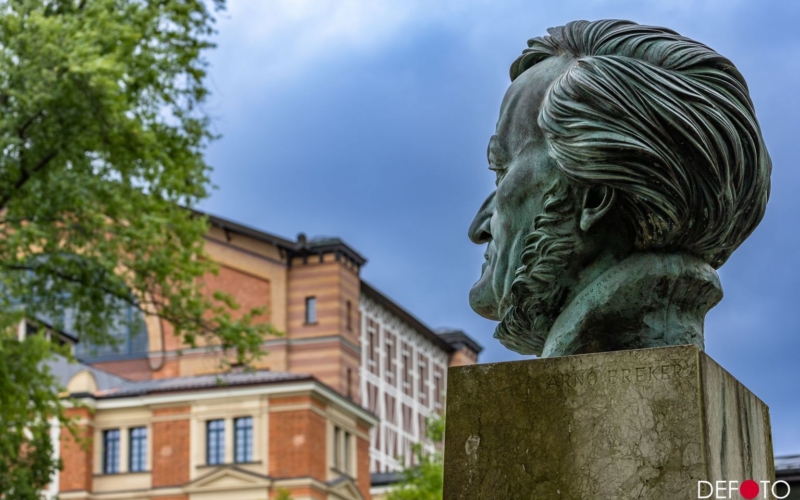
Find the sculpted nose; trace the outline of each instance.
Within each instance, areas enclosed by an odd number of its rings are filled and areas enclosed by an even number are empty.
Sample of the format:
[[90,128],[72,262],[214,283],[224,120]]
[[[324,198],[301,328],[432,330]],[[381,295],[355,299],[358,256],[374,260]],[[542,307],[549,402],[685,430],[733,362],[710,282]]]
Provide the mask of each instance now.
[[468,234],[471,241],[477,244],[487,243],[491,239],[490,222],[495,209],[495,192],[493,192],[485,201],[480,208],[469,228]]

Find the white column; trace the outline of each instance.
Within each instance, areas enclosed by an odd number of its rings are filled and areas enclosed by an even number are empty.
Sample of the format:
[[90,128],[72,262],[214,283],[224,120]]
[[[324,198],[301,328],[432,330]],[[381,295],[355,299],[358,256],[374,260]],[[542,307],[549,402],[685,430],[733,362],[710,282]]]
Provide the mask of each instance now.
[[233,436],[233,418],[226,418],[225,420],[224,445],[224,463],[228,464],[233,462],[233,445],[234,441]]
[[[53,445],[53,459],[57,462],[60,457],[60,422],[56,419],[51,419],[50,438]],[[59,470],[56,469],[51,476],[45,495],[47,500],[54,500],[57,498],[59,491]]]
[[124,427],[119,427],[119,472],[129,472],[129,453],[128,449],[129,445],[129,429]]

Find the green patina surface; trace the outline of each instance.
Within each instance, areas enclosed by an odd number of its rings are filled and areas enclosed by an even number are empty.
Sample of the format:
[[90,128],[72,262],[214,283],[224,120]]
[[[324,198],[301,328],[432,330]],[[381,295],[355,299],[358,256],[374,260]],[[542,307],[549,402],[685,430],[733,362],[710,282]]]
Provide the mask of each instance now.
[[745,81],[732,62],[706,46],[667,29],[614,20],[593,21],[579,21],[548,30],[550,35],[533,39],[511,68],[512,82],[502,102],[495,133],[489,141],[487,160],[496,177],[496,187],[480,208],[468,231],[473,242],[487,245],[481,276],[470,291],[470,304],[476,312],[499,323],[494,335],[508,348],[521,353],[551,356],[686,344],[702,347],[704,315],[723,297],[716,271],[762,220],[770,191],[771,164]]

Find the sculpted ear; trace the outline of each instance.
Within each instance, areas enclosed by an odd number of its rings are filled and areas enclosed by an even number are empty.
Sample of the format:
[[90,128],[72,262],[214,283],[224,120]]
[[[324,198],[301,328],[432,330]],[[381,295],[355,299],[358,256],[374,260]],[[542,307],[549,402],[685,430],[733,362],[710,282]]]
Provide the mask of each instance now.
[[581,213],[580,226],[581,230],[587,231],[598,221],[603,217],[614,204],[616,199],[616,191],[610,187],[604,186],[592,186],[585,190],[583,201],[583,208]]

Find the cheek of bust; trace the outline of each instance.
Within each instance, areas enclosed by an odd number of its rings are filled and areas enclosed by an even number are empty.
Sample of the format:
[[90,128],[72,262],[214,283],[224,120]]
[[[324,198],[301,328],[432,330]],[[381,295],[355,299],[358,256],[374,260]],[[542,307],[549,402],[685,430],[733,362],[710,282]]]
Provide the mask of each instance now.
[[531,172],[527,169],[518,169],[512,169],[502,181],[497,190],[497,197],[496,202],[498,209],[504,208],[513,210],[525,203],[527,199],[533,192],[534,185]]
[[535,217],[542,213],[541,202],[532,196],[518,198],[517,203],[501,206],[498,204],[497,212],[498,218],[495,225],[492,229],[493,238],[497,244],[501,244],[505,247],[505,251],[519,239],[524,239],[533,229]]
[[530,227],[529,222],[542,211],[542,195],[545,191],[550,177],[548,169],[538,169],[527,167],[513,166],[497,190],[496,201],[496,211],[505,214],[505,219],[512,219],[520,226]]

